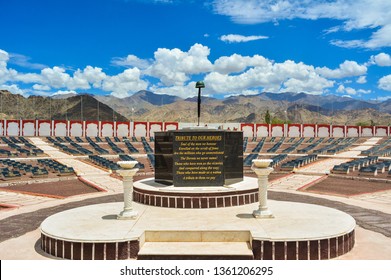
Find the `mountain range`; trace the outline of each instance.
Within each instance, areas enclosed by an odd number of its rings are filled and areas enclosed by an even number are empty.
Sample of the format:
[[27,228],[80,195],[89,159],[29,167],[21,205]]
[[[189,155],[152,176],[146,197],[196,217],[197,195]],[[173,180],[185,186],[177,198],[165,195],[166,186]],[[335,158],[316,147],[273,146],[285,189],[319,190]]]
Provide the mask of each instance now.
[[[302,93],[276,93],[265,92],[255,95],[246,95],[230,96],[223,99],[219,99],[208,97],[202,97],[201,121],[210,123],[219,122],[231,122],[260,123],[264,122],[266,111],[270,112],[273,122],[310,123],[324,123],[360,125],[387,124],[391,123],[391,99],[381,102],[360,100],[348,97],[342,97],[334,95],[313,95]],[[185,99],[175,96],[164,94],[157,94],[143,90],[123,99],[108,95],[104,96],[85,93],[60,95],[51,97],[31,96],[27,98],[4,90],[0,90],[0,117],[11,119],[19,118],[26,119],[77,119],[94,120],[98,119],[109,121],[115,120],[122,121],[134,120],[139,121],[170,121],[197,122],[197,98],[193,97]]]

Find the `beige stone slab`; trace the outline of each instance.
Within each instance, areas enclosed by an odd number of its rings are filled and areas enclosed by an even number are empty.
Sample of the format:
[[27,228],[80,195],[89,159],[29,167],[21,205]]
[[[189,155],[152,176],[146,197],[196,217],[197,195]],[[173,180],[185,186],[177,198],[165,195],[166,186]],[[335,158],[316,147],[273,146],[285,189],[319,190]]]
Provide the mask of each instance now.
[[182,231],[178,230],[174,231],[163,230],[161,231],[147,231],[144,233],[145,237],[145,242],[251,242],[251,233],[248,231],[233,231],[235,230],[227,231],[229,230],[223,231],[193,231],[195,230]]
[[140,255],[169,255],[176,254],[185,256],[188,255],[228,255],[232,256],[239,255],[247,255],[252,257],[253,255],[250,245],[246,242],[146,242],[141,248],[139,252]]

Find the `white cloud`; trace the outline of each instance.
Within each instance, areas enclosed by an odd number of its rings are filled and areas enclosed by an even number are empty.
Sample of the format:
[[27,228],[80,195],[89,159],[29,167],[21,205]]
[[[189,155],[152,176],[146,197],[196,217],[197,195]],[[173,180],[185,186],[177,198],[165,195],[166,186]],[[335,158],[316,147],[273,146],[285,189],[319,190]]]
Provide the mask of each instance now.
[[[149,88],[152,92],[159,94],[167,94],[177,96],[185,99],[191,97],[196,96],[198,92],[196,88],[195,87],[196,82],[189,82],[189,83],[185,85],[175,86],[165,87],[161,87],[154,85]],[[202,93],[203,96],[205,96],[205,91],[208,91],[207,87]]]
[[112,95],[121,98],[127,97],[132,93],[136,92],[140,90],[144,90],[148,87],[148,83],[140,79],[141,71],[137,68],[133,68],[131,69],[127,69],[123,72],[115,76],[111,76],[107,77],[103,82],[102,87],[103,90],[111,92]]
[[373,92],[370,90],[369,90],[360,89],[356,91],[359,93],[364,94],[369,94]]
[[383,77],[379,80],[378,85],[379,88],[387,91],[391,91],[391,75],[388,75]]
[[354,89],[350,87],[346,87],[343,85],[339,85],[339,86],[336,91],[338,92],[336,93],[345,93],[349,95],[349,96],[354,95],[358,92]]
[[47,91],[51,89],[48,85],[46,85],[34,84],[33,87],[34,90],[39,91]]
[[62,88],[66,88],[70,90],[81,89],[90,89],[92,84],[96,88],[100,88],[103,81],[107,76],[102,70],[102,68],[89,66],[85,67],[83,70],[77,69],[73,74],[73,76],[67,73],[65,69],[60,67],[56,66],[52,68],[46,68],[42,70],[40,75],[36,74],[25,74],[25,76],[17,75],[16,79],[20,81],[33,83],[34,82],[42,85],[43,86],[47,86],[58,89]]
[[234,73],[244,71],[246,68],[256,66],[261,66],[265,65],[266,66],[272,62],[263,57],[258,55],[251,56],[243,56],[236,54],[229,56],[223,56],[217,59],[214,63],[214,71],[218,72],[222,74]]
[[12,64],[27,68],[31,69],[35,69],[39,70],[49,67],[45,65],[38,63],[34,63],[30,62],[31,58],[27,56],[21,54],[11,53],[10,56],[9,64]]
[[344,93],[345,91],[345,86],[343,85],[339,85],[339,86],[336,91],[339,93]]
[[369,38],[346,41],[340,40],[333,40],[332,44],[342,47],[349,48],[357,48],[355,47],[375,49],[375,48],[391,46],[391,17],[389,13],[391,9],[391,1],[387,0],[333,0],[329,1],[325,0],[314,1],[290,0],[213,0],[213,8],[215,13],[228,16],[236,23],[245,24],[252,24],[270,22],[275,22],[280,20],[303,19],[309,20],[326,19],[342,20],[342,26],[326,30],[326,33],[335,32],[339,30],[349,31],[363,29],[370,29],[374,31]]
[[94,88],[100,88],[102,84],[102,82],[106,79],[107,75],[102,71],[102,68],[97,67],[87,66],[83,71],[77,70],[78,74],[78,77],[93,85]]
[[348,88],[345,88],[345,92],[350,95],[356,95],[357,93],[358,92],[354,89],[350,87],[346,87]]
[[339,65],[339,68],[333,70],[328,68],[329,67],[316,68],[316,72],[320,74],[324,77],[329,78],[340,79],[348,77],[358,76],[365,75],[367,71],[367,67],[363,65],[359,65],[357,62],[353,61],[346,61]]
[[131,54],[124,58],[116,57],[112,59],[111,63],[114,65],[128,67],[136,67],[140,69],[145,69],[149,67],[151,62],[145,59],[141,59],[134,55],[131,55]]
[[391,66],[391,58],[389,54],[383,53],[379,53],[378,55],[372,56],[371,56],[370,60],[370,64],[374,64],[378,66]]
[[213,72],[205,76],[205,82],[213,93],[220,94],[235,94],[240,93],[246,90],[252,90],[258,88],[262,88],[266,91],[279,92],[285,92],[289,91],[298,92],[305,92],[313,94],[321,94],[328,88],[333,86],[334,82],[326,79],[317,74],[313,66],[306,65],[302,63],[298,63],[288,60],[282,63],[274,63],[270,62],[257,66],[253,67],[238,75],[228,75],[228,73],[223,74],[218,72]]
[[53,96],[60,95],[73,94],[78,94],[74,91],[70,90],[66,90],[62,91],[64,90],[60,90],[56,92],[50,95]]
[[8,85],[2,84],[4,85],[0,85],[0,89],[4,90],[8,90],[10,92],[14,94],[19,94],[25,96],[26,92],[26,90],[20,89],[18,85],[14,84]]
[[253,35],[251,36],[245,36],[237,34],[229,34],[227,35],[222,35],[219,39],[224,42],[233,43],[237,43],[253,41],[257,40],[268,39],[268,37],[266,36]]
[[43,83],[50,86],[54,88],[61,88],[66,87],[71,78],[69,74],[65,73],[65,69],[57,66],[56,66],[52,68],[46,68],[42,70],[41,71],[41,75]]
[[7,63],[9,59],[9,55],[7,52],[0,49],[0,83],[3,83],[9,80],[9,72],[7,68]]
[[339,85],[339,86],[336,91],[337,93],[346,94],[350,96],[358,94],[369,94],[373,91],[369,90],[359,89],[357,90],[351,87],[346,87],[343,85]]
[[355,81],[360,84],[364,84],[367,83],[366,76],[361,76]]
[[212,64],[207,58],[210,53],[210,49],[200,44],[194,44],[187,53],[177,48],[173,49],[159,48],[154,55],[155,60],[151,66],[145,71],[145,74],[155,77],[161,80],[163,84],[167,86],[182,85],[191,78],[189,75],[209,72],[212,68]]

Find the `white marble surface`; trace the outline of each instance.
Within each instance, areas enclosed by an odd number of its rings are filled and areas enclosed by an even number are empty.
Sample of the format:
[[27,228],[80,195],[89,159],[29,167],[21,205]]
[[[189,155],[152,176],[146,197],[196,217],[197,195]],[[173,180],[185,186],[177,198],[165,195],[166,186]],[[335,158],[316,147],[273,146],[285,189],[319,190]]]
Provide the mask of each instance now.
[[257,204],[252,204],[226,208],[202,209],[179,209],[154,207],[134,203],[134,209],[139,212],[139,217],[135,220],[116,220],[116,214],[122,209],[122,203],[112,203],[92,205],[73,209],[55,214],[44,221],[41,226],[41,230],[48,236],[65,240],[102,242],[109,241],[137,240],[146,231],[176,231],[180,234],[187,235],[191,232],[204,231],[215,232],[216,236],[223,231],[237,231],[250,232],[252,237],[256,239],[282,241],[320,239],[333,237],[350,232],[355,226],[355,220],[350,216],[338,210],[315,205],[287,202],[274,201],[270,200],[269,205],[275,215],[275,219],[261,220],[253,219],[252,212]]

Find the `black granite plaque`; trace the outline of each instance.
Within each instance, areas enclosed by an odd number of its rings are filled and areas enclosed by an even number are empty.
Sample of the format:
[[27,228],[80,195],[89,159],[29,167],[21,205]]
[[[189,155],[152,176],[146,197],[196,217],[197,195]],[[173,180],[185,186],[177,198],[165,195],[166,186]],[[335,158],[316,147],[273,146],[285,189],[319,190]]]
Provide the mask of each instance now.
[[159,182],[171,184],[175,186],[220,186],[240,182],[243,178],[243,132],[206,129],[184,129],[165,132],[155,132],[155,180]]

